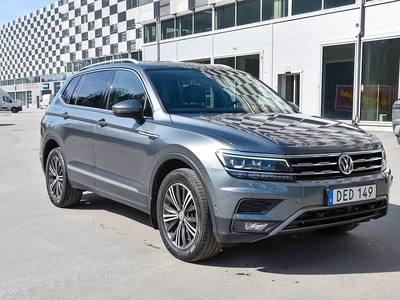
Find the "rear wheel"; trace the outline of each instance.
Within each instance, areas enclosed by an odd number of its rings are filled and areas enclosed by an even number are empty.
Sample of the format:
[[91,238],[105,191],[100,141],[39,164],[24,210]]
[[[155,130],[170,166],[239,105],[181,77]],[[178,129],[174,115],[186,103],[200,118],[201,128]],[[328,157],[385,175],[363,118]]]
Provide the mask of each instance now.
[[51,201],[55,206],[64,208],[73,206],[79,203],[82,196],[82,190],[76,189],[72,187],[69,181],[66,169],[65,161],[60,148],[54,148],[49,154],[46,164],[45,172],[46,180],[46,185],[49,197]]
[[337,233],[341,233],[353,230],[354,229],[360,225],[360,223],[349,223],[351,224],[338,225],[336,226],[319,229],[321,232],[333,234]]
[[166,247],[173,256],[184,261],[192,262],[207,259],[216,255],[221,250],[222,245],[216,241],[212,228],[211,217],[207,200],[202,184],[193,170],[184,168],[172,171],[165,177],[160,188],[157,201],[157,219],[160,230],[160,234]]

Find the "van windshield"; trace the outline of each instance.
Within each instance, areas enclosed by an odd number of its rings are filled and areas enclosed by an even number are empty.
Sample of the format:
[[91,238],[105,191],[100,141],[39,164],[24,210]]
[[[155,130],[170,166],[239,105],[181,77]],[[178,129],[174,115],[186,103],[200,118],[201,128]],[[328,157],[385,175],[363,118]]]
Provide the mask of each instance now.
[[248,74],[234,69],[209,67],[202,69],[178,68],[168,68],[147,70],[148,75],[157,92],[159,97],[167,111],[172,114],[177,113],[296,113],[295,109],[291,106],[263,83]]

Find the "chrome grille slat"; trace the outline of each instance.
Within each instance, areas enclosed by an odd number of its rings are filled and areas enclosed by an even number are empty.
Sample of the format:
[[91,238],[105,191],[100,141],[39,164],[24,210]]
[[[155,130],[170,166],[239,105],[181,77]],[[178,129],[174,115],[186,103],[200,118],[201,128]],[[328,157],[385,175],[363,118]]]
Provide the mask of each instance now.
[[[314,155],[289,155],[288,158],[293,170],[296,174],[298,180],[307,179],[318,179],[335,178],[345,176],[340,172],[338,163],[339,157],[344,153],[329,153],[331,154],[320,155],[322,154]],[[364,175],[376,173],[380,171],[382,166],[382,150],[376,150],[372,151],[364,151],[345,153],[353,159],[353,172],[348,176]]]

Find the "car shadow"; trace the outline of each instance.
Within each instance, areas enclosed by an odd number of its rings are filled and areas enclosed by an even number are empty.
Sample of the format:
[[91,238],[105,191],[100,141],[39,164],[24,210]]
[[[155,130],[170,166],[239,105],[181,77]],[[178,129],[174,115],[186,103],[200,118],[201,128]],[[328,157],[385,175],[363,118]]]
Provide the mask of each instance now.
[[138,222],[144,225],[151,226],[150,218],[149,215],[139,210],[132,208],[128,206],[106,198],[90,192],[85,192],[82,196],[80,203],[76,206],[75,206],[70,209],[83,210],[103,210],[126,217],[133,220]]
[[[281,274],[300,274],[315,275],[396,272],[400,272],[400,236],[399,232],[400,226],[400,206],[390,204],[388,213],[385,217],[362,224],[351,232],[340,234],[328,234],[317,231],[310,231],[288,234],[277,235],[254,243],[246,244],[240,244],[230,248],[224,249],[216,256],[208,260],[198,262],[199,265],[228,268],[244,268],[248,270],[252,269],[261,272]],[[147,226],[151,226],[150,219],[147,214],[138,210],[97,195],[93,193],[84,193],[80,204],[72,208],[78,210],[105,210],[128,218]]]

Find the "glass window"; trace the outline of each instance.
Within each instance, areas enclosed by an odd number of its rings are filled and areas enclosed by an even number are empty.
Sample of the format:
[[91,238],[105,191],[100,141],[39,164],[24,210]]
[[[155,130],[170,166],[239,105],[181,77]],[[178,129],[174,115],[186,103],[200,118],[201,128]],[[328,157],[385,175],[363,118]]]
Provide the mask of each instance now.
[[251,74],[257,78],[259,78],[259,71],[260,61],[259,54],[255,54],[253,55],[237,56],[236,59],[236,69],[244,71]]
[[101,37],[102,35],[102,28],[98,28],[100,29],[96,29],[95,32],[95,37]]
[[257,22],[261,21],[260,20],[260,0],[243,0],[245,1],[238,2],[237,5],[237,25],[242,25]]
[[110,12],[110,15],[116,14],[117,12],[117,4],[113,4],[115,5],[111,5],[109,8]]
[[126,21],[126,12],[120,12],[122,13],[118,13],[118,21],[119,23],[122,22]]
[[161,21],[161,40],[173,38],[175,37],[174,20],[175,19],[168,19],[170,20],[165,20]]
[[70,103],[71,98],[74,91],[80,78],[81,77],[74,77],[69,83],[67,87],[66,87],[61,95],[62,100],[66,103]]
[[135,23],[135,19],[130,19],[132,20],[127,20],[127,28],[128,30],[133,29],[135,29],[136,25]]
[[129,9],[134,8],[138,6],[137,0],[126,0],[126,9]]
[[221,113],[244,112],[259,113],[263,112],[286,113],[293,113],[294,109],[263,83],[252,76],[248,74],[232,69],[225,68],[216,70],[206,65],[203,69],[198,70],[181,68],[156,70],[155,69],[149,70],[147,72],[152,83],[156,90],[158,95],[164,106],[169,113]]
[[300,74],[298,73],[286,73],[284,74],[280,74],[278,77],[278,94],[287,101],[291,102],[297,105],[298,106],[300,106]]
[[229,57],[225,58],[218,58],[214,59],[214,63],[216,64],[220,64],[229,66],[233,68],[235,68],[235,57]]
[[292,0],[292,15],[300,14],[310,12],[317,11],[322,9],[322,0]]
[[165,16],[170,14],[170,0],[160,0],[160,16]]
[[352,120],[353,103],[354,64],[355,44],[347,44],[345,45],[340,45],[324,47],[323,52],[323,63],[322,86],[322,109],[321,116],[330,118],[345,120]]
[[216,7],[215,10],[215,28],[216,30],[235,26],[235,4],[231,4],[226,6]]
[[76,100],[76,105],[86,106],[90,107],[99,108],[103,108],[103,101],[106,89],[113,73],[113,71],[104,71],[102,72],[97,72],[86,74],[83,79],[83,81],[79,90],[78,96]]
[[156,42],[156,23],[152,23],[144,26],[144,43]]
[[178,37],[192,34],[192,15],[190,14],[191,15],[187,15],[179,17],[175,20],[177,20],[177,35]]
[[119,33],[118,36],[118,42],[125,42],[127,40],[126,33],[127,32],[121,32],[123,33]]
[[369,121],[391,121],[391,111],[393,102],[397,100],[398,95],[399,81],[400,44],[400,39],[390,39],[378,41],[365,42],[363,46],[362,81],[361,110],[360,120]]
[[101,19],[102,17],[102,10],[99,10],[95,11],[95,19],[98,20],[96,19]]
[[324,8],[326,9],[343,6],[348,5],[355,4],[355,0],[324,0]]
[[194,14],[194,33],[198,33],[210,31],[212,30],[212,11],[210,10],[204,10],[206,11],[196,12]]
[[254,55],[250,55],[231,57],[227,57],[215,59],[214,62],[216,64],[221,64],[229,66],[236,69],[244,71],[251,74],[257,78],[259,78],[260,59],[258,54],[252,54]]
[[[107,105],[107,109],[111,110],[113,105],[119,102],[126,100],[137,100],[141,103],[142,107],[146,107],[146,94],[145,89],[139,77],[134,73],[130,71],[117,71],[115,75],[113,83],[110,91],[110,95],[109,100]],[[147,116],[151,115],[151,110],[146,109],[146,114]]]
[[288,0],[262,0],[262,21],[267,20],[279,18],[288,16]]

